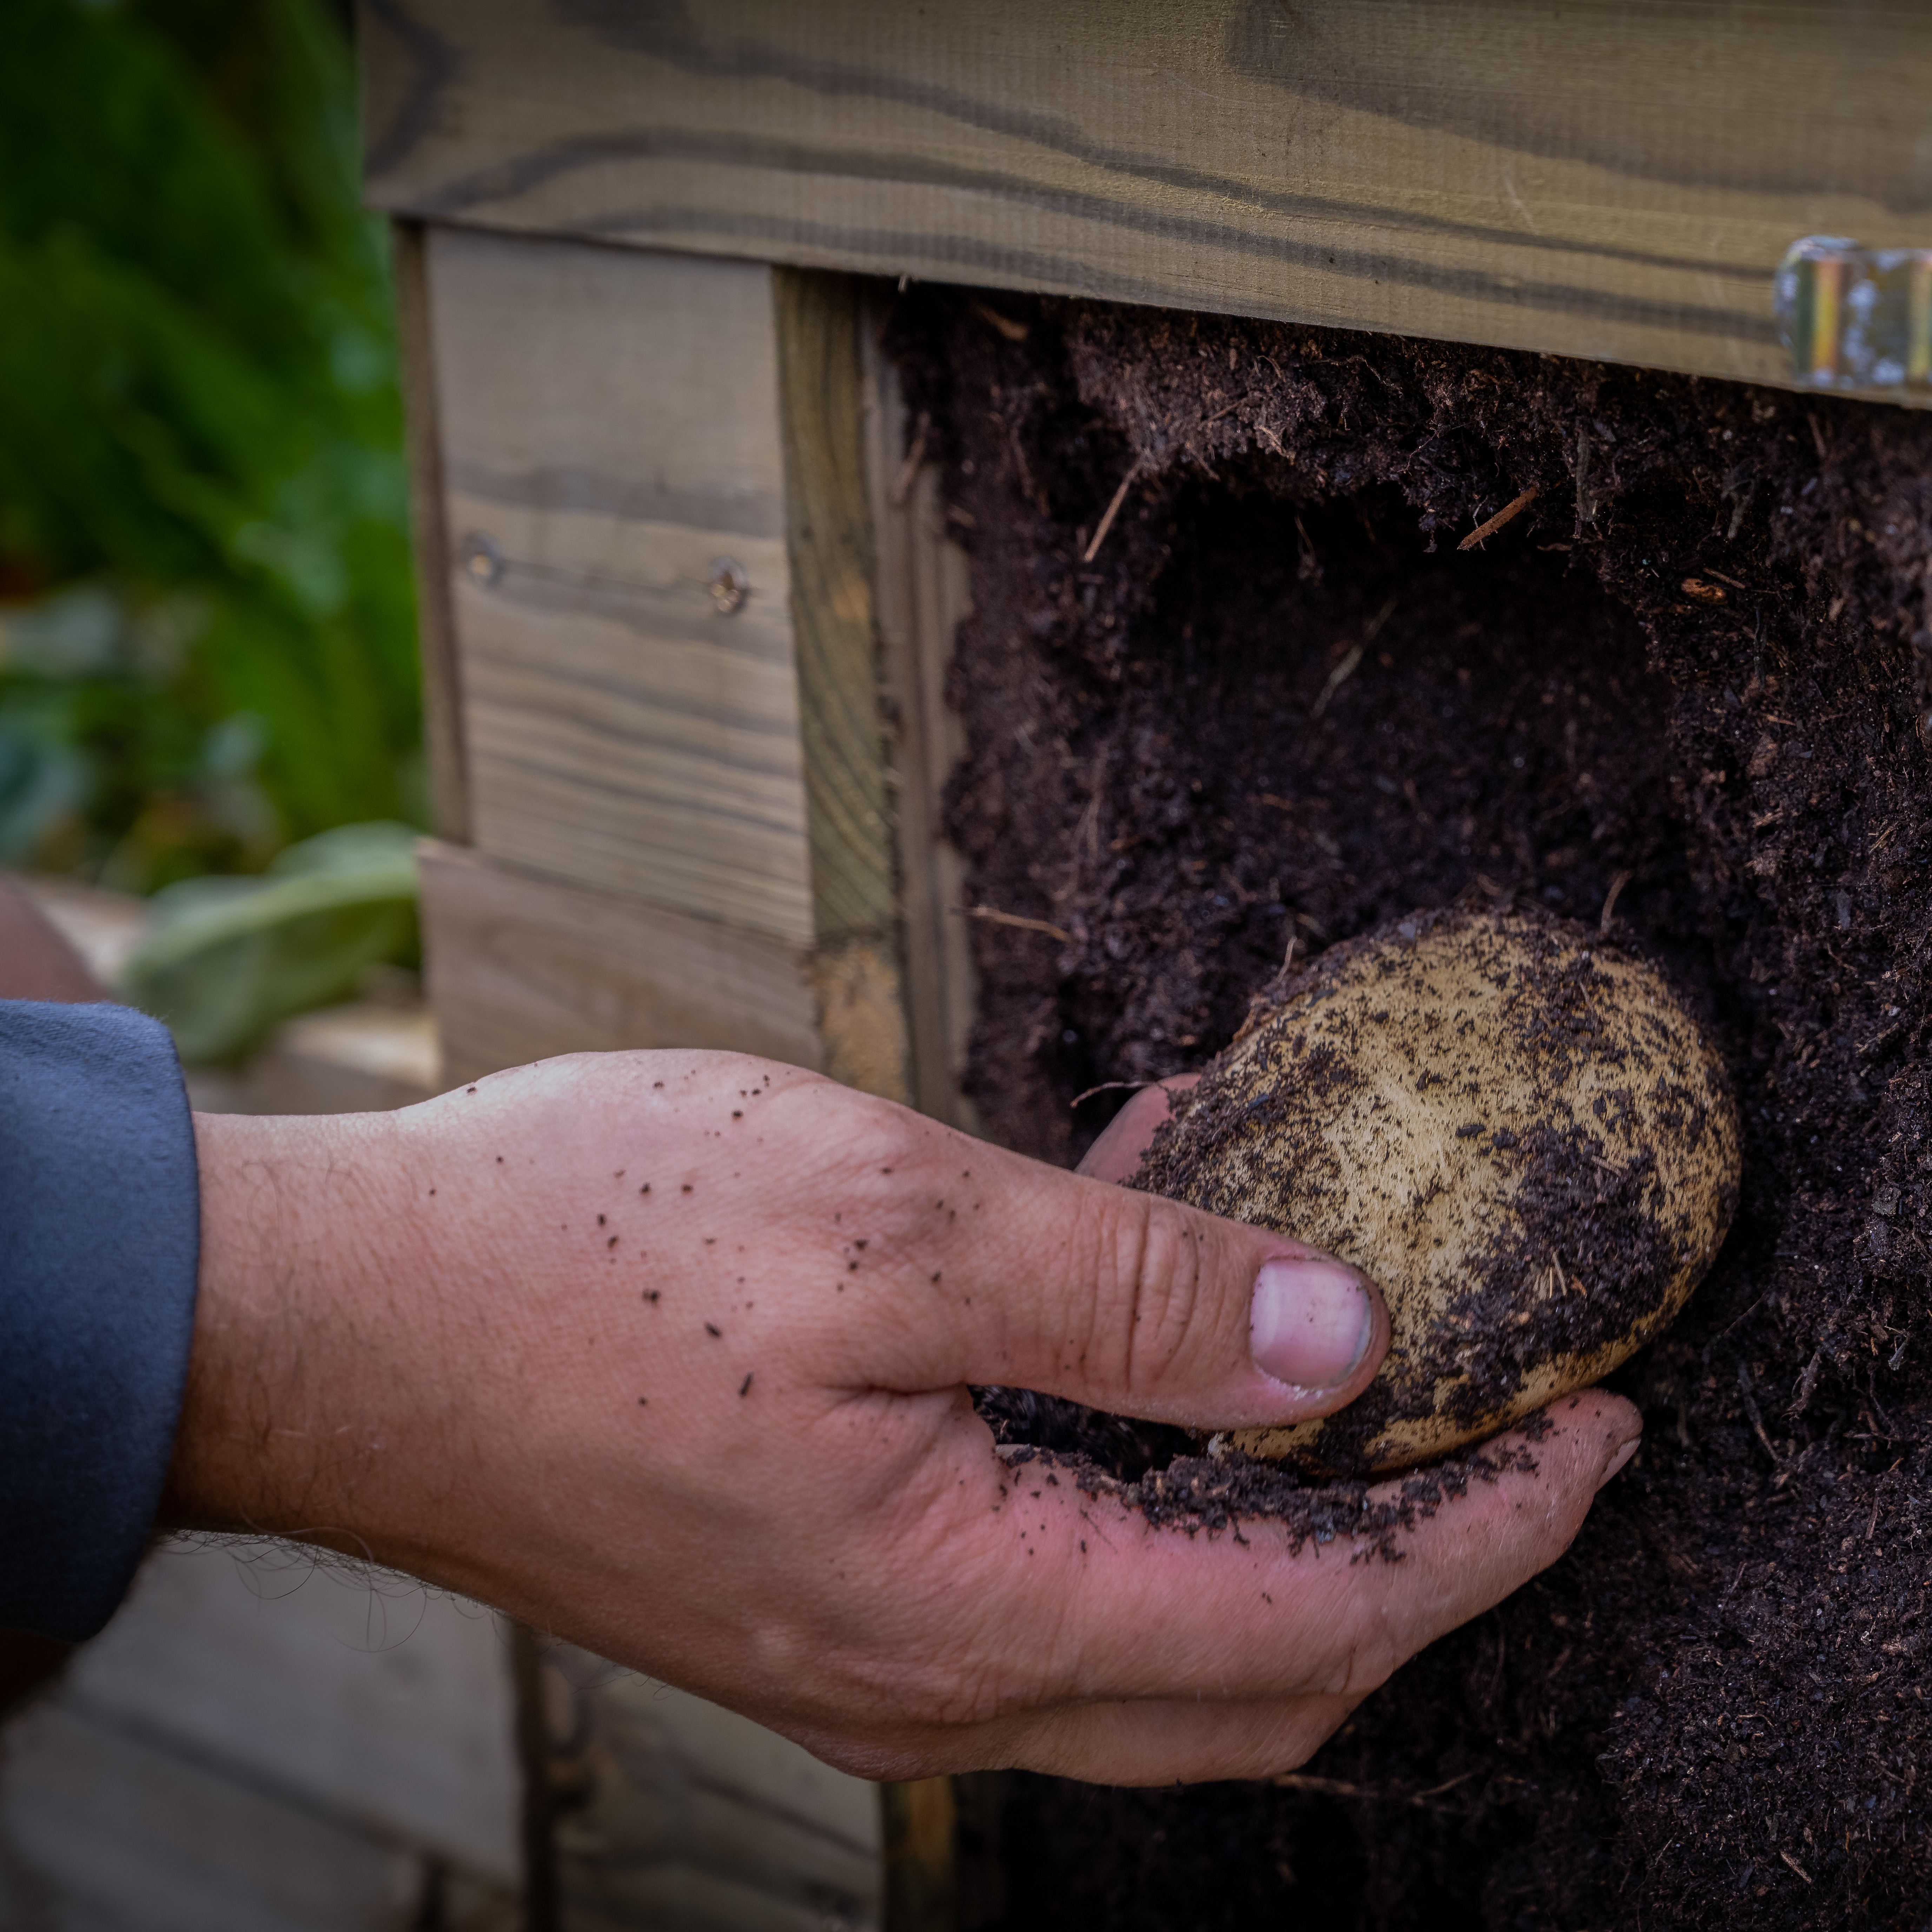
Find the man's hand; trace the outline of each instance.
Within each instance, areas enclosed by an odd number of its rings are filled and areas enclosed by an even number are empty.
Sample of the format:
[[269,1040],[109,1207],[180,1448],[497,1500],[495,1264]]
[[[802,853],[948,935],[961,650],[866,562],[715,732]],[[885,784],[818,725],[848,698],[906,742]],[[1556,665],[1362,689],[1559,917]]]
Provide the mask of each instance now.
[[417,1574],[753,1716],[843,1767],[876,1778],[1010,1765],[1123,1783],[1264,1774],[1302,1762],[1358,1701],[1422,1645],[1503,1597],[1562,1552],[1640,1427],[1630,1404],[1594,1394],[1559,1405],[1528,1473],[1478,1486],[1412,1532],[1401,1562],[1354,1562],[1338,1546],[1290,1555],[1278,1528],[1244,1522],[1241,1538],[1154,1530],[1125,1508],[1004,1463],[968,1399],[968,1382],[1031,1388],[1132,1415],[1214,1427],[1284,1421],[1333,1410],[1360,1391],[1387,1346],[1381,1300],[1351,1271],[1274,1234],[1035,1164],[799,1070],[724,1054],[662,1053],[572,1058],[509,1072],[398,1114],[292,1120],[200,1116],[205,1259],[195,1354],[166,1516],[173,1523],[293,1534]]

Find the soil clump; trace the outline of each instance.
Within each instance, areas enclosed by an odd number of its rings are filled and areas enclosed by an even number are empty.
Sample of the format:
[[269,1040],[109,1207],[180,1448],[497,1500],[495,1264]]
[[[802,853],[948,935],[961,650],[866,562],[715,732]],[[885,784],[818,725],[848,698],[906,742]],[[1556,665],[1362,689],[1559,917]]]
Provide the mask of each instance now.
[[[1118,1791],[1016,1776],[983,1818],[1006,1902],[980,1923],[1246,1928],[1294,1912],[1340,1928],[1898,1925],[1932,1911],[1932,1846],[1919,1823],[1932,1750],[1924,1693],[1932,1375],[1928,1270],[1927,942],[1932,934],[1928,668],[1932,667],[1932,421],[1906,411],[1517,353],[1142,310],[914,287],[897,306],[890,337],[972,566],[973,604],[950,678],[969,747],[950,790],[950,830],[971,866],[968,900],[1060,932],[975,921],[980,998],[970,1085],[993,1136],[1048,1160],[1074,1160],[1120,1097],[1086,1090],[1194,1069],[1228,1040],[1292,942],[1304,958],[1418,908],[1534,904],[1604,928],[1665,962],[1724,1055],[1744,1130],[1743,1197],[1726,1248],[1676,1328],[1612,1378],[1646,1412],[1646,1442],[1558,1566],[1406,1667],[1294,1780],[1168,1791]],[[1147,1492],[1193,1483],[1186,1438],[1006,1391],[985,1399],[1003,1438],[1076,1456]],[[1520,513],[1467,553],[1458,540],[1532,490]]]

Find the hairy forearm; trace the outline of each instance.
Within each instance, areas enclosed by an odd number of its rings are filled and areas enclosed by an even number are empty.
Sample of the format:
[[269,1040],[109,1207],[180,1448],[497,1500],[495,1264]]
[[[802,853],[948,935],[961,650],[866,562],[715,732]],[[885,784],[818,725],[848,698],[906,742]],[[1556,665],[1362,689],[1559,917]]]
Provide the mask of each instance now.
[[281,1118],[201,1114],[194,1121],[202,1187],[202,1262],[192,1361],[161,1519],[168,1526],[308,1535],[368,1553],[387,1524],[390,1465],[426,1445],[412,1442],[400,1386],[418,1340],[404,1334],[397,1300],[421,1289],[411,1279],[416,1242],[406,1137],[385,1114]]
[[506,1497],[538,1504],[514,1540],[532,1550],[563,1496],[586,1492],[578,1515],[598,1508],[579,1438],[621,1408],[604,1388],[613,1348],[650,1355],[664,1338],[661,1324],[639,1331],[639,1291],[628,1284],[621,1308],[593,1291],[614,1285],[598,1211],[606,1206],[605,1143],[620,1136],[633,1159],[650,1148],[670,1160],[688,1131],[667,1113],[586,1114],[565,1081],[524,1071],[392,1114],[290,1118],[196,1115],[202,1199],[202,1251],[192,1362],[162,1515],[164,1526],[299,1537],[509,1605],[520,1586],[503,1575]]

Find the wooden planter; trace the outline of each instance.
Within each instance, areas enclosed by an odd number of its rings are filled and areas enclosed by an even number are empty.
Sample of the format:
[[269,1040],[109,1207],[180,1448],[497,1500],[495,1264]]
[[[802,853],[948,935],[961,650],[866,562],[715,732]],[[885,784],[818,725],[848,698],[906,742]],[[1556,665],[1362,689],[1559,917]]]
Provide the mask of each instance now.
[[[364,0],[368,194],[394,218],[418,532],[426,707],[438,835],[422,863],[430,983],[451,1079],[561,1051],[682,1045],[737,1048],[802,1064],[970,1128],[958,1078],[974,1006],[957,858],[940,837],[939,794],[956,751],[941,686],[968,578],[875,339],[884,278],[910,276],[1446,338],[1763,382],[1861,394],[1840,270],[1820,271],[1787,349],[1774,326],[1773,278],[1792,243],[1822,233],[1884,249],[1923,243],[1932,169],[1921,147],[1932,27],[1908,11],[1630,0],[1532,11],[1504,0],[1216,0],[1190,7],[988,0],[947,9],[739,0],[651,8],[562,0]],[[889,1793],[896,1924],[960,1923],[949,1866],[961,1793],[939,1782]],[[1908,292],[1898,377],[1879,393],[1920,404],[1932,355],[1932,296]]]

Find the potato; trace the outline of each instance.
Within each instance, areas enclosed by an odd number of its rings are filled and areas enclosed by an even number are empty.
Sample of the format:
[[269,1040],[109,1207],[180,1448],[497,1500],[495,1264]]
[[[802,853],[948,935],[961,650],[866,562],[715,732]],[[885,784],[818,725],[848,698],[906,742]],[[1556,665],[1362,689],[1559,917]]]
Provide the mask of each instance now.
[[1400,1470],[1483,1439],[1558,1395],[1600,1378],[1670,1322],[1712,1262],[1736,1210],[1740,1142],[1735,1106],[1719,1058],[1656,970],[1582,927],[1540,916],[1423,913],[1330,951],[1268,990],[1234,1041],[1157,1132],[1132,1184],[1307,1241],[1358,1266],[1383,1288],[1393,1324],[1388,1358],[1364,1394],[1335,1416],[1289,1427],[1235,1430],[1226,1440],[1253,1455],[1295,1460],[1316,1473],[1353,1475]]

